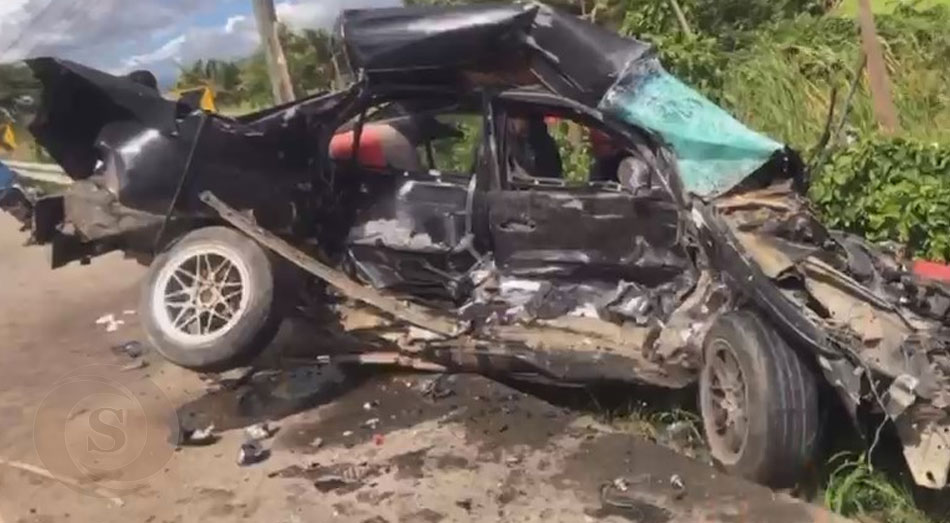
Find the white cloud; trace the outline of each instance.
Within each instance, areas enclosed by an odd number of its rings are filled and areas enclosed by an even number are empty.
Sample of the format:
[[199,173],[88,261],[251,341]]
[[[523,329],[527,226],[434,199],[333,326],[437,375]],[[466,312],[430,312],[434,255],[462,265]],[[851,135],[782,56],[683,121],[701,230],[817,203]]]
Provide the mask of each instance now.
[[33,56],[47,55],[64,56],[102,66],[103,57],[116,58],[121,49],[134,49],[146,44],[156,32],[169,27],[203,8],[203,0],[0,0],[0,61],[11,61]]
[[247,56],[258,46],[259,38],[254,22],[246,16],[233,16],[228,19],[224,25],[216,27],[191,27],[181,34],[169,40],[157,49],[123,59],[121,65],[121,72],[144,68],[155,69],[160,78],[165,73],[176,71],[179,66],[188,64],[200,59],[232,59]]
[[[29,57],[51,55],[70,59],[116,73],[145,68],[153,70],[165,85],[174,78],[181,64],[188,64],[198,59],[233,59],[249,55],[260,43],[249,0],[0,0],[0,63]],[[401,0],[278,0],[276,7],[279,20],[294,29],[315,28],[330,29],[342,9],[401,5]],[[217,22],[205,15],[201,24],[193,20],[194,16],[209,11],[221,12]]]
[[246,23],[247,17],[243,15],[239,15],[237,16],[233,16],[228,19],[225,25],[225,31],[229,33],[234,31],[238,28],[239,24]]
[[6,0],[0,3],[0,27],[15,27],[15,24],[23,23],[28,13],[25,8],[30,0]]
[[184,45],[187,39],[186,35],[180,35],[167,42],[156,50],[146,53],[132,56],[123,60],[122,65],[122,69],[135,69],[140,67],[145,64],[151,64],[157,62],[168,60],[172,60],[179,56]]
[[399,0],[287,0],[276,4],[277,15],[279,20],[294,29],[330,29],[341,11],[345,9],[353,9],[396,6],[403,3]]
[[[153,69],[164,84],[183,65],[189,64],[199,59],[234,59],[250,55],[260,42],[253,14],[231,16],[221,26],[209,27],[192,27],[153,50],[126,58],[122,62],[121,72],[142,68]],[[330,29],[343,8],[362,8],[401,5],[401,0],[292,0],[276,3],[277,19],[294,29]]]

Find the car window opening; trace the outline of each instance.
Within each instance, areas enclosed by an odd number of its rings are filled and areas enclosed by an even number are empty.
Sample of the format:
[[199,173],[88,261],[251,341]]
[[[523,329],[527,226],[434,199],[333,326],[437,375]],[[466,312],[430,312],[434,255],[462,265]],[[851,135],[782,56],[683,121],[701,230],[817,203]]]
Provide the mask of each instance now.
[[651,167],[643,158],[624,146],[620,141],[603,130],[565,115],[519,112],[509,115],[505,124],[506,165],[509,182],[538,182],[542,180],[560,180],[570,185],[587,185],[591,183],[614,183],[635,194],[649,192],[652,187],[653,175]]
[[[368,109],[360,132],[358,115],[340,127],[331,139],[329,151],[330,157],[341,169],[356,168],[383,173],[427,173],[437,176],[444,174],[470,176],[475,172],[478,147],[482,138],[482,119],[480,115],[457,104],[440,104],[435,107],[415,107],[399,102],[392,102]],[[354,154],[358,157],[354,163]]]

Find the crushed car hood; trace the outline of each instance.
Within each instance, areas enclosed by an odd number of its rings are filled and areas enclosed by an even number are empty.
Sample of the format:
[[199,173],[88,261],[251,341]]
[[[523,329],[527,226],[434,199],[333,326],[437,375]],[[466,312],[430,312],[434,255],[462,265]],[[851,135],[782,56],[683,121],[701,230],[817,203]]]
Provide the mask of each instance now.
[[795,312],[795,326],[790,321],[784,330],[798,342],[817,348],[818,365],[852,413],[864,402],[895,422],[910,470],[919,485],[940,489],[947,485],[950,462],[950,336],[950,288],[945,282],[923,278],[911,271],[898,254],[849,234],[825,229],[810,208],[806,199],[784,183],[725,196],[710,205],[709,216],[729,230],[729,236],[721,241],[734,246],[755,268],[748,278],[748,285],[773,294],[769,303],[758,303],[764,308],[790,304]]

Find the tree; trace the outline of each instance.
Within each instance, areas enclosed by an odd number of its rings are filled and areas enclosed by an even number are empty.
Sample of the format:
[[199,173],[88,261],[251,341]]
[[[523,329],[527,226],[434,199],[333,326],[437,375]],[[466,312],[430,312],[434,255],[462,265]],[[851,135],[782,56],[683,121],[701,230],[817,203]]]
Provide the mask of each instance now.
[[17,63],[13,64],[0,64],[0,128],[5,123],[11,123],[21,119],[21,116],[31,109],[38,97],[41,89],[40,83],[36,80],[31,71],[25,64]]
[[[296,97],[305,96],[314,92],[329,90],[333,86],[336,73],[332,60],[331,41],[330,35],[324,31],[305,30],[299,33],[293,31],[282,24],[279,28],[279,36],[283,47]],[[262,49],[258,49],[253,55],[239,62],[241,91],[243,100],[255,106],[265,106],[273,103],[273,96],[265,56]]]
[[332,61],[331,38],[327,32],[322,30],[305,30],[299,33],[289,30],[286,26],[280,25],[280,34],[296,96],[304,96],[313,92],[331,90],[336,75]]
[[241,91],[243,95],[243,101],[253,106],[258,107],[274,104],[272,88],[265,57],[262,49],[259,49],[251,56],[241,61],[240,65],[241,73]]
[[205,61],[200,59],[189,66],[181,69],[175,86],[176,90],[186,90],[201,87],[206,87],[212,90],[217,101],[222,104],[234,104],[240,102],[244,97],[242,90],[241,70],[237,63],[212,59]]

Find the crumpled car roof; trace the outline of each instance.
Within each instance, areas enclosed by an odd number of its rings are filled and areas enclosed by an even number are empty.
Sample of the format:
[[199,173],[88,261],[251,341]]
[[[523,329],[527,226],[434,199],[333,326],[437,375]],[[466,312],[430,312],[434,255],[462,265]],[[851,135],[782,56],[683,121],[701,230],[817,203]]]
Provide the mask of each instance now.
[[336,27],[351,68],[384,80],[387,75],[411,71],[415,82],[440,81],[446,71],[500,72],[520,66],[529,70],[539,82],[556,93],[601,110],[605,114],[659,135],[672,151],[685,190],[701,197],[713,197],[728,191],[757,170],[784,148],[783,144],[751,130],[710,101],[665,71],[650,44],[620,35],[585,20],[538,3],[523,5],[428,6],[344,11]]
[[511,64],[498,57],[520,57],[534,69],[548,69],[547,64],[556,64],[556,68],[544,71],[545,81],[552,83],[558,92],[593,106],[600,100],[629,62],[653,54],[652,46],[644,42],[623,37],[589,22],[538,3],[523,5],[416,6],[401,8],[347,10],[341,15],[337,30],[344,44],[351,68],[377,74],[409,70],[469,69],[494,70]]

